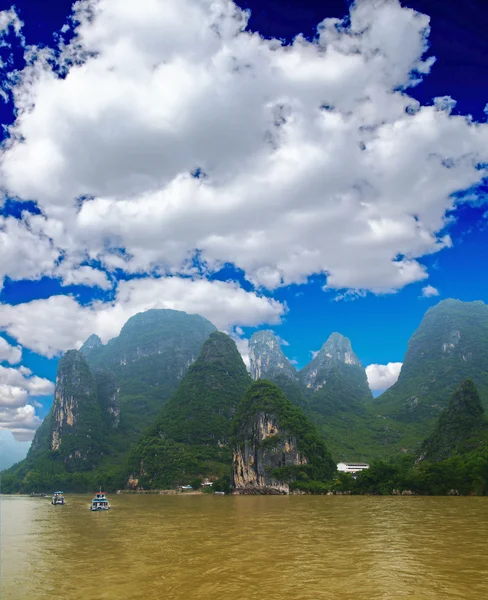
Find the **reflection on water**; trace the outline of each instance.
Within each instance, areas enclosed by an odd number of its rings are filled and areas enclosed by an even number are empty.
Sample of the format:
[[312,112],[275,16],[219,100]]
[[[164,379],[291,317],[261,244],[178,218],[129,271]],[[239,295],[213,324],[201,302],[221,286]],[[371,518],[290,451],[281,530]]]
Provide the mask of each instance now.
[[49,498],[1,497],[1,600],[179,599],[279,600],[286,598],[301,600],[457,599],[482,600],[488,597],[488,498],[326,497],[118,496],[111,497],[113,509],[105,513],[89,512],[90,496],[67,496],[67,506],[51,506]]

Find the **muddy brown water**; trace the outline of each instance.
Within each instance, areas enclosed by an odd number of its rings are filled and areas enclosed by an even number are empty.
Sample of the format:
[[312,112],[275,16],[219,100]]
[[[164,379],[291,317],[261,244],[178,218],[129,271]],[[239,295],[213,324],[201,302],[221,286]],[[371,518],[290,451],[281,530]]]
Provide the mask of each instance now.
[[310,496],[272,497],[111,495],[113,510],[101,514],[88,511],[91,496],[66,495],[66,506],[51,506],[49,498],[3,496],[0,500],[1,548],[1,600],[116,600],[155,599],[310,600],[451,599],[488,600],[488,498],[368,497],[343,497]]

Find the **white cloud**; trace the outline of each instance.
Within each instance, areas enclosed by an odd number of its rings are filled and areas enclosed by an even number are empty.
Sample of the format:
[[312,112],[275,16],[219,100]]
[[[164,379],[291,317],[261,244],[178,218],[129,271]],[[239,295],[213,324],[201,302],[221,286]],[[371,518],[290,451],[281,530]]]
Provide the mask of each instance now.
[[236,326],[257,326],[263,323],[278,323],[287,308],[275,300],[244,290],[234,283],[174,277],[156,279],[138,279],[119,283],[115,299],[112,303],[95,302],[88,306],[81,306],[73,297],[60,295],[13,306],[0,304],[0,330],[5,330],[25,347],[49,357],[74,347],[79,347],[92,332],[98,334],[104,342],[117,335],[124,324],[134,314],[153,308],[169,308],[207,317],[219,330],[230,331]]
[[[77,250],[70,239],[64,234],[62,225],[53,220],[48,220],[39,214],[34,216],[24,211],[22,220],[11,217],[0,217],[0,290],[5,276],[15,280],[29,279],[34,280],[46,276],[60,279],[62,285],[82,285],[90,287],[98,286],[103,289],[110,289],[112,284],[104,272],[89,266],[78,264],[88,259],[88,253],[84,250]],[[53,242],[56,237],[57,243]]]
[[71,285],[83,285],[89,287],[99,287],[102,289],[110,289],[112,285],[106,274],[99,270],[88,266],[82,266],[72,269],[66,269],[64,277],[62,277],[62,285],[66,286]]
[[393,385],[397,380],[401,371],[402,363],[398,362],[393,363],[388,363],[387,365],[373,364],[366,367],[366,372],[370,389],[373,391],[384,391]]
[[429,298],[430,297],[434,297],[439,295],[439,291],[434,287],[430,285],[426,285],[428,286],[422,288],[422,296],[425,297]]
[[[196,248],[208,272],[227,262],[241,268],[252,283],[272,289],[283,284],[304,283],[311,274],[326,272],[328,288],[390,292],[428,276],[417,259],[451,244],[442,233],[455,191],[475,185],[486,173],[476,165],[488,162],[488,124],[474,124],[464,117],[452,115],[450,97],[423,108],[404,91],[430,69],[433,60],[423,60],[430,18],[392,1],[360,0],[352,5],[350,27],[331,18],[320,23],[317,40],[311,44],[299,36],[290,47],[244,31],[248,15],[228,0],[101,0],[76,3],[77,37],[60,53],[66,69],[62,78],[55,73],[45,50],[37,52],[13,91],[18,114],[1,160],[0,178],[10,194],[37,200],[45,216],[26,217],[20,225],[9,224],[13,248],[21,230],[20,251],[28,255],[19,262],[18,277],[37,278],[42,271],[51,274],[59,250],[72,270],[92,258],[110,269],[164,274],[186,272]],[[105,276],[84,270],[84,284],[108,286]],[[30,258],[32,242],[24,227],[43,242],[38,262]],[[12,259],[0,265],[0,275],[12,273]],[[198,168],[207,176],[197,179],[189,175]]]
[[[44,274],[51,274],[55,268],[55,264],[60,255],[60,251],[55,247],[51,239],[42,231],[38,233],[33,232],[26,221],[19,220],[12,217],[0,217],[0,290],[5,276],[15,280],[30,279],[38,279]],[[46,224],[45,219],[41,220]]]
[[8,343],[4,338],[0,336],[0,363],[4,361],[11,364],[15,364],[19,363],[22,357],[22,350],[20,346],[13,346]]
[[49,380],[33,375],[31,371],[25,367],[21,366],[17,368],[5,367],[0,365],[0,429],[8,429],[18,442],[31,441],[35,431],[41,422],[35,411],[33,397],[48,396],[54,393],[54,384]]
[[[0,385],[5,385],[8,387],[12,387],[21,389],[33,396],[46,396],[54,393],[54,384],[48,380],[39,377],[32,374],[30,370],[24,367],[15,368],[0,366]],[[0,395],[0,404],[8,406],[8,402],[2,400]]]
[[34,407],[28,404],[17,408],[6,408],[0,405],[0,429],[5,429],[11,432],[16,440],[20,442],[28,442],[32,441],[36,430],[41,423],[41,419],[36,416]]
[[[4,407],[5,406],[9,408],[18,408],[24,406],[26,403],[28,398],[28,394],[27,390],[17,386],[8,384],[0,383],[0,406]],[[2,373],[0,371],[0,378],[2,377]]]
[[17,36],[19,36],[23,25],[15,11],[13,7],[7,10],[0,11],[0,35],[5,35],[11,28]]

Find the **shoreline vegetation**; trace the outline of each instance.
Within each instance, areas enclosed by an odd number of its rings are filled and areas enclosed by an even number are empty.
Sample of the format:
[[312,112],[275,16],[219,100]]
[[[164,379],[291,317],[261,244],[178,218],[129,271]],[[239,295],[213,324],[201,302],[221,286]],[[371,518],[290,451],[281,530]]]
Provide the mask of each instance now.
[[[458,490],[452,489],[445,493],[432,494],[426,493],[420,493],[410,490],[398,490],[394,489],[391,493],[371,492],[359,492],[334,490],[322,491],[314,491],[298,489],[292,489],[289,494],[284,494],[280,492],[270,492],[252,491],[238,492],[232,491],[227,493],[217,492],[227,496],[298,496],[354,496],[413,497],[485,497],[487,494],[472,492],[462,493]],[[168,490],[123,490],[115,490],[112,494],[119,495],[132,495],[143,496],[147,495],[156,496],[212,496],[217,494],[214,492],[205,492],[200,490],[188,491],[181,491],[172,489]],[[0,496],[27,497],[39,497],[26,492],[16,492],[10,493],[0,492]],[[90,495],[90,492],[68,492],[64,495],[75,496],[83,496]],[[47,492],[43,499],[49,498],[50,494]]]

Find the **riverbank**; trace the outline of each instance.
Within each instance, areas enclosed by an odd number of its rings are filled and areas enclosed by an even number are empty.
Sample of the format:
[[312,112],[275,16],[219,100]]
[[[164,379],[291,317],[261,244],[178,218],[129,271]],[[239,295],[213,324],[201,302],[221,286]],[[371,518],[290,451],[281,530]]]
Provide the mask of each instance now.
[[204,495],[204,492],[200,490],[193,490],[189,491],[185,490],[168,489],[170,490],[117,490],[116,494],[128,494],[151,495],[180,495],[193,496]]

